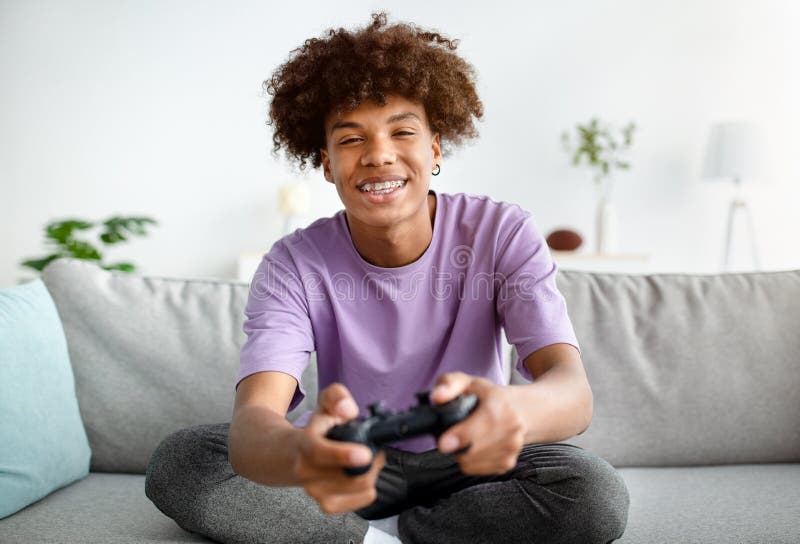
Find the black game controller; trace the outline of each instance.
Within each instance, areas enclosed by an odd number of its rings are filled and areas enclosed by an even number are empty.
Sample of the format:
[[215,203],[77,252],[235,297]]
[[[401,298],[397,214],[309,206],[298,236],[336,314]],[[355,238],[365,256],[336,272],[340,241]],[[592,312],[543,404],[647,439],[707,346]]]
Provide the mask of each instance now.
[[[477,408],[477,397],[472,394],[460,396],[446,403],[439,405],[431,404],[428,391],[416,393],[419,405],[402,412],[390,413],[379,403],[369,405],[370,416],[357,418],[345,424],[335,426],[328,431],[325,437],[333,440],[358,443],[368,446],[374,454],[385,444],[404,439],[430,434],[438,438],[448,428],[468,417]],[[361,467],[345,467],[345,472],[352,477],[366,473],[370,468],[371,464]]]

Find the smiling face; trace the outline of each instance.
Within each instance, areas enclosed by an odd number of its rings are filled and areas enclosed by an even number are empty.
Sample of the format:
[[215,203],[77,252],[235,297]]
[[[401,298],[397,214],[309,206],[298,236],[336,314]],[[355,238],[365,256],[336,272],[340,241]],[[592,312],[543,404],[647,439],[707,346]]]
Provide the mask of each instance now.
[[388,96],[385,107],[373,102],[364,102],[356,110],[341,113],[330,112],[325,120],[326,148],[321,149],[322,163],[326,180],[334,184],[345,208],[351,229],[363,227],[381,230],[404,224],[412,225],[417,221],[430,221],[427,198],[432,170],[441,160],[439,135],[431,133],[423,105],[398,96]]

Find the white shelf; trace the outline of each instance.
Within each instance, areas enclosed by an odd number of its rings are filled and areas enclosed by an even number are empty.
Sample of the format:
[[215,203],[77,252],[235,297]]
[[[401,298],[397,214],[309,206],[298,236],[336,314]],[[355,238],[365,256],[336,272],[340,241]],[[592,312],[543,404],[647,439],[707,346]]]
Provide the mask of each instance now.
[[627,273],[648,273],[650,266],[650,256],[646,254],[634,253],[625,253],[603,254],[584,252],[551,250],[551,254],[560,269],[569,270]]

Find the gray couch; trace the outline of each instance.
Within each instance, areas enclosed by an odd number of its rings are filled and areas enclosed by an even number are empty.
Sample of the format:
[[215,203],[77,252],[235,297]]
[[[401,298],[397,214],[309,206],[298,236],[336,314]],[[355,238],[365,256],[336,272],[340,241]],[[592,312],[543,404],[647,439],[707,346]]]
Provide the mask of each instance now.
[[[715,275],[614,275],[561,270],[557,278],[583,349],[583,358],[595,396],[595,416],[589,431],[570,441],[598,453],[619,469],[632,493],[628,527],[621,543],[799,543],[800,535],[800,271]],[[186,532],[158,511],[144,495],[144,471],[151,452],[162,438],[181,427],[230,420],[239,349],[244,339],[241,326],[248,285],[235,282],[153,278],[106,272],[80,261],[60,260],[48,266],[43,277],[58,309],[66,333],[81,413],[92,449],[91,474],[0,521],[0,542],[5,544],[38,542],[85,543],[205,542],[203,538]],[[305,377],[308,392],[316,390],[312,363]],[[295,414],[314,401],[309,397]],[[509,371],[511,382],[520,378]]]

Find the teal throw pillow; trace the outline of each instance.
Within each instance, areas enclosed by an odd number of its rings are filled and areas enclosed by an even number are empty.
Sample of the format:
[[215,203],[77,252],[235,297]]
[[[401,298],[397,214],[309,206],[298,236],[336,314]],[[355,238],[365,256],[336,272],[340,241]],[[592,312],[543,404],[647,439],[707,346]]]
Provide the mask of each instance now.
[[91,452],[79,410],[65,336],[54,302],[42,281],[38,279],[28,283],[0,290],[0,519],[10,515],[61,487],[88,475]]

